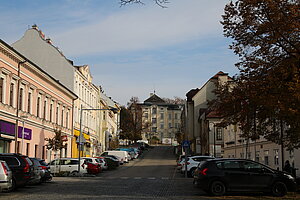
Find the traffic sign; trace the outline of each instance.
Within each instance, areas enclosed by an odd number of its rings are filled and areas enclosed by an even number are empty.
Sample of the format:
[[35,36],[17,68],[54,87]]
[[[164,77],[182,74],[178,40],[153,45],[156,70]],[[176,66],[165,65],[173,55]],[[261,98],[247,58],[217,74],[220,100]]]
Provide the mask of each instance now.
[[86,141],[86,140],[82,134],[80,134],[76,141],[76,143],[85,143]]
[[187,148],[188,147],[190,146],[190,142],[188,140],[184,140],[182,144],[182,146]]

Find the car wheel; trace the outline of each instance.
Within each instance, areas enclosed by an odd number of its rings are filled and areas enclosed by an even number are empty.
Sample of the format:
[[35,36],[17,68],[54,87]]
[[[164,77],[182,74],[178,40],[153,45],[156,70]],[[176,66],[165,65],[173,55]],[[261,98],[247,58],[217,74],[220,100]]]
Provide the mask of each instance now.
[[226,190],[226,186],[220,181],[213,181],[210,186],[210,193],[215,196],[221,196],[225,194]]
[[73,176],[77,176],[78,175],[78,171],[73,171],[68,175]]
[[16,182],[14,178],[12,180],[12,186],[10,190],[9,189],[9,193],[11,191],[15,191],[17,187],[16,186]]
[[282,182],[275,182],[272,187],[272,192],[273,196],[280,197],[281,197],[287,194],[287,189],[286,185]]

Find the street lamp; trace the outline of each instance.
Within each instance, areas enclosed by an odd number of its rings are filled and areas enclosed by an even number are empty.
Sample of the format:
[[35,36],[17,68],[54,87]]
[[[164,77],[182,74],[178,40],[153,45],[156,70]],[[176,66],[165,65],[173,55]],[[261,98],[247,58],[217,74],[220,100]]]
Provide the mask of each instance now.
[[20,117],[22,120],[22,135],[21,150],[21,155],[23,152],[24,147],[23,149],[24,143],[24,131],[25,119],[29,118],[27,117],[29,116],[20,116]]
[[80,134],[78,138],[78,142],[79,146],[78,151],[79,152],[78,159],[79,163],[78,161],[78,173],[80,173],[80,168],[81,148],[82,142],[81,140],[83,136],[82,133],[82,114],[84,110],[87,111],[94,110],[98,111],[105,110],[109,110],[115,112],[119,110],[116,108],[99,109],[95,108],[96,109],[92,108],[83,108],[82,104],[81,103],[80,116]]
[[16,106],[16,117],[15,134],[15,153],[17,153],[17,147],[18,131],[19,115],[19,109],[22,109],[20,108],[19,108],[20,98],[19,100],[20,96],[20,87],[21,71],[21,65],[25,64],[27,61],[27,59],[26,59],[23,61],[18,62],[18,69],[17,74],[18,72],[17,88],[17,97],[16,101],[17,99]]

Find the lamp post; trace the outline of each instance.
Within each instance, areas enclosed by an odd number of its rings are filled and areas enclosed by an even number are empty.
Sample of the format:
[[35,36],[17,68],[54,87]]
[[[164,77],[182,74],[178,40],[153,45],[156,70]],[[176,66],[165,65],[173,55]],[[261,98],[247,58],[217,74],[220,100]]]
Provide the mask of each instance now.
[[22,120],[22,135],[21,150],[21,154],[23,154],[23,152],[24,146],[23,148],[24,144],[24,131],[25,119],[29,118],[26,116],[20,116],[20,117]]
[[82,134],[82,115],[83,111],[89,111],[93,110],[98,111],[105,110],[116,111],[119,109],[115,108],[100,109],[94,108],[96,109],[92,108],[83,108],[82,104],[81,103],[80,116],[80,133],[78,139],[78,154],[79,152],[78,159],[78,173],[80,173],[80,169],[81,149],[82,143],[81,138],[83,137]]
[[15,134],[15,153],[17,153],[17,148],[18,132],[19,116],[19,109],[22,109],[18,107],[20,106],[19,105],[20,97],[19,98],[20,94],[19,96],[20,90],[19,92],[20,88],[20,82],[21,76],[20,78],[21,72],[21,65],[27,62],[26,58],[24,61],[20,61],[18,64],[18,70],[17,74],[18,72],[17,88],[17,97],[16,101],[17,99],[16,106],[16,117]]

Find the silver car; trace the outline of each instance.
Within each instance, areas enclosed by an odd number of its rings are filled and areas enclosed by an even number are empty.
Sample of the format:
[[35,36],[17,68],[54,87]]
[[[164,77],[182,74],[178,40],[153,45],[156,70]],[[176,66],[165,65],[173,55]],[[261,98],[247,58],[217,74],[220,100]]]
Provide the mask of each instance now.
[[1,193],[3,191],[10,191],[12,187],[12,172],[5,161],[0,160],[0,189]]

